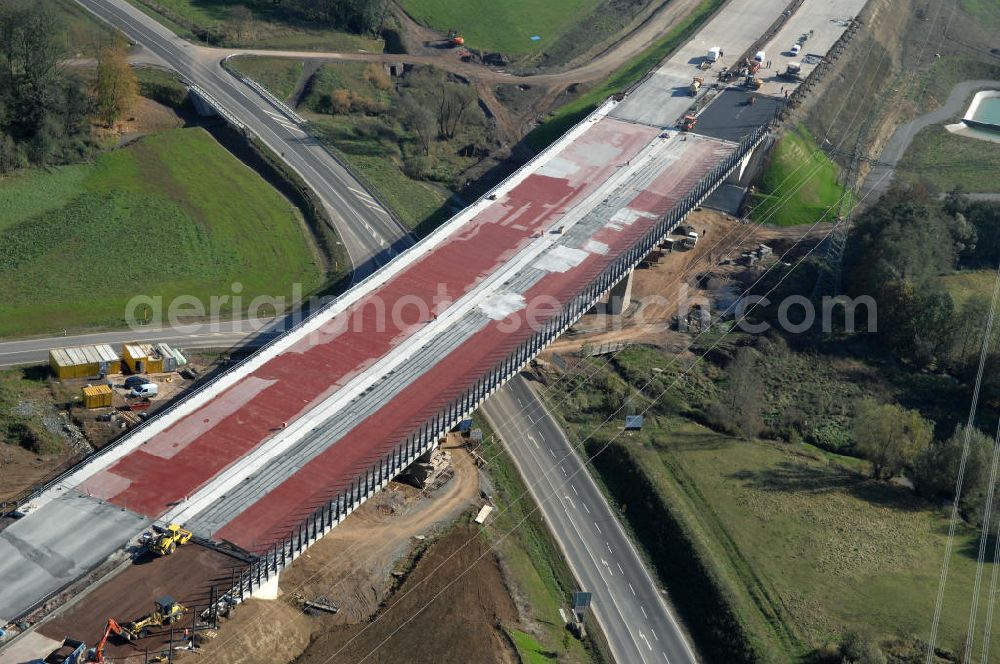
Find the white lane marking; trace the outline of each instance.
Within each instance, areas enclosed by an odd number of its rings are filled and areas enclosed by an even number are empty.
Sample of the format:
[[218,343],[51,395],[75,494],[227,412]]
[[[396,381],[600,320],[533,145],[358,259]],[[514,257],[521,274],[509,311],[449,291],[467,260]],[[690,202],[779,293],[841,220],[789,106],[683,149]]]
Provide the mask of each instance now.
[[648,640],[645,635],[641,632],[640,631],[640,636],[646,644],[648,649],[651,651],[652,649],[650,642]]
[[634,596],[636,596],[636,592],[635,592],[634,588],[631,583],[628,583],[629,588],[633,595]]
[[609,553],[612,553],[613,555],[613,552],[608,541],[607,543],[606,541],[606,545],[609,551]]
[[587,507],[586,503],[583,503],[584,508],[589,515],[591,513],[589,509],[589,507]]
[[602,534],[602,532],[597,522],[595,520],[594,524],[598,531],[598,532]]
[[[624,576],[624,571],[620,563],[615,563],[618,565],[620,571]],[[631,585],[630,586],[631,588]]]
[[564,466],[560,465],[561,470],[564,475],[568,477],[568,474]]
[[659,639],[655,632],[655,630],[651,629],[651,633],[656,641],[659,641]]
[[613,571],[612,571],[608,562],[602,558],[601,560],[602,564],[606,567],[609,574],[609,575],[613,576]]
[[665,652],[661,651],[661,654],[666,662],[669,664],[669,660],[666,655]]
[[575,495],[579,496],[579,493],[575,485],[571,485],[571,487],[573,490]]
[[552,449],[550,447],[548,451],[549,451],[553,458],[556,458],[556,456]]
[[575,510],[575,504],[572,500],[568,495],[565,496],[565,499],[571,504],[569,505],[573,506]]
[[648,616],[644,608],[644,606],[640,605],[640,609],[644,616],[644,618],[648,619]]
[[538,443],[534,438],[534,437],[527,433],[527,437],[533,445],[537,448],[539,448],[539,444]]

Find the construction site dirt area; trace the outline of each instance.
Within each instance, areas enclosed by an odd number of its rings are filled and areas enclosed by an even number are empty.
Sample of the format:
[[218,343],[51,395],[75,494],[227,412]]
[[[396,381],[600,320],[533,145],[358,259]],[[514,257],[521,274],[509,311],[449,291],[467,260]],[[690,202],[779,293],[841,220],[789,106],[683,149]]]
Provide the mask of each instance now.
[[[397,601],[415,576],[410,575],[396,592],[403,571],[419,556],[418,571],[428,556],[414,553],[464,513],[481,507],[479,473],[469,454],[458,446],[465,444],[461,437],[453,434],[443,446],[450,452],[451,470],[443,483],[424,491],[400,482],[392,482],[313,546],[280,575],[278,600],[252,599],[237,607],[220,625],[218,636],[202,645],[199,659],[215,663],[282,664],[287,662],[322,661],[329,656],[332,643],[337,648],[363,629],[383,606]],[[428,660],[414,659],[409,646],[392,650],[397,661],[449,661],[436,655]],[[458,618],[456,629],[462,629],[461,641],[476,637],[465,634],[468,627]],[[336,613],[311,609],[305,603],[336,609]],[[513,605],[500,583],[499,591],[508,605]],[[328,661],[358,661],[343,655]],[[461,649],[465,661],[470,661],[466,647]],[[432,545],[427,551],[437,550],[439,543]]]
[[[169,556],[155,557],[146,553],[122,571],[77,599],[72,599],[60,613],[43,622],[37,630],[41,635],[60,641],[66,637],[82,640],[91,648],[100,641],[109,617],[121,624],[136,620],[152,612],[156,600],[168,596],[188,609],[183,618],[174,624],[175,647],[181,645],[184,629],[190,628],[194,614],[203,611],[210,603],[213,584],[222,591],[232,583],[232,569],[245,565],[240,560],[206,547],[191,543],[181,547]],[[129,641],[112,635],[105,650],[105,657],[114,662],[144,662],[147,648],[151,655],[168,646],[171,630],[169,625],[152,629],[149,637]]]
[[415,567],[383,610],[368,624],[332,628],[318,635],[296,660],[297,664],[329,664],[354,662],[463,663],[511,663],[519,660],[502,629],[517,623],[517,611],[507,589],[499,566],[487,542],[473,525],[456,528],[428,547]]

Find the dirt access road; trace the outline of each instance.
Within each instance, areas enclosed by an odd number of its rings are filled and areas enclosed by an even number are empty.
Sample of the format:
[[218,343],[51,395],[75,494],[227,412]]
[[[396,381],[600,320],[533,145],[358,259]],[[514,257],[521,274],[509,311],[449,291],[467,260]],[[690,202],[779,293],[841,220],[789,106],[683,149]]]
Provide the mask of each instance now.
[[[431,65],[466,78],[476,87],[480,97],[495,116],[503,138],[510,143],[518,141],[532,124],[532,120],[551,110],[557,99],[569,86],[576,84],[585,86],[605,79],[652,45],[699,4],[700,0],[660,0],[652,11],[639,18],[623,36],[598,52],[591,52],[578,57],[569,66],[558,71],[520,75],[474,63],[463,62],[457,49],[430,48],[424,44],[442,40],[442,35],[416,23],[402,11],[397,12],[403,27],[407,47],[416,52],[405,54],[389,54],[251,49],[228,49],[191,45],[189,54],[208,67],[230,55],[249,55],[293,58],[316,62],[356,61],[369,62],[400,62],[416,65]],[[544,90],[528,108],[518,113],[512,112],[497,99],[494,87],[505,84],[523,84],[540,87]],[[134,62],[146,62],[141,50],[132,57]]]

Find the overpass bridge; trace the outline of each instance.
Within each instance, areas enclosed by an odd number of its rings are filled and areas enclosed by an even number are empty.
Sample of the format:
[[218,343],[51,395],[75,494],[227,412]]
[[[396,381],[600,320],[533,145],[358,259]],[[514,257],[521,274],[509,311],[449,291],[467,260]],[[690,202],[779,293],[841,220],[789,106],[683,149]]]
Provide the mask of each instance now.
[[[234,545],[254,554],[257,560],[240,575],[231,593],[237,600],[273,586],[281,569],[418,457],[611,289],[694,208],[747,159],[768,134],[767,124],[747,125],[736,135],[680,134],[669,125],[691,106],[682,65],[691,66],[706,45],[726,40],[727,50],[739,50],[731,23],[718,24],[722,15],[621,101],[609,100],[542,154],[459,215],[291,331],[55,481],[20,507],[25,516],[0,530],[0,623],[19,617],[88,572],[156,522],[183,521],[201,537]],[[749,43],[785,8],[786,0],[732,0],[744,39]]]

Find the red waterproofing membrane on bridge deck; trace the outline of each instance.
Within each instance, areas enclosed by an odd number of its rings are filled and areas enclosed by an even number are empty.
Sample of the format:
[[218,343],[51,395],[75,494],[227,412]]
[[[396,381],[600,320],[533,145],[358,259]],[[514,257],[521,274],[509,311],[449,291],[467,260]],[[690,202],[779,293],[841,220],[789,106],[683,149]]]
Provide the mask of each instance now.
[[[606,118],[592,125],[548,164],[532,174],[430,252],[340,316],[268,362],[107,469],[95,474],[80,487],[83,491],[148,516],[158,516],[205,485],[226,468],[262,444],[285,424],[294,422],[379,359],[422,325],[420,307],[404,306],[393,319],[392,305],[405,301],[437,302],[435,295],[457,300],[514,255],[530,240],[533,233],[556,224],[565,210],[579,203],[652,140],[659,132],[652,128]],[[385,329],[376,333],[381,310]],[[341,484],[341,477],[327,477],[327,483]],[[361,464],[363,450],[350,463]],[[339,329],[350,319],[348,329]]]
[[592,238],[610,247],[606,254],[590,253],[583,262],[565,272],[550,272],[525,295],[529,306],[501,321],[492,322],[451,353],[374,414],[218,531],[213,537],[230,541],[249,550],[261,550],[286,535],[317,507],[348,486],[350,481],[387,455],[421,423],[431,418],[534,333],[526,321],[531,314],[536,321],[545,322],[554,312],[549,306],[533,311],[530,304],[540,296],[553,297],[560,303],[569,301],[591,282],[621,253],[635,244],[661,216],[693,189],[701,177],[730,153],[733,146],[692,139],[679,162],[684,166],[669,168],[633,199],[628,208],[647,215],[630,223],[605,226]]

